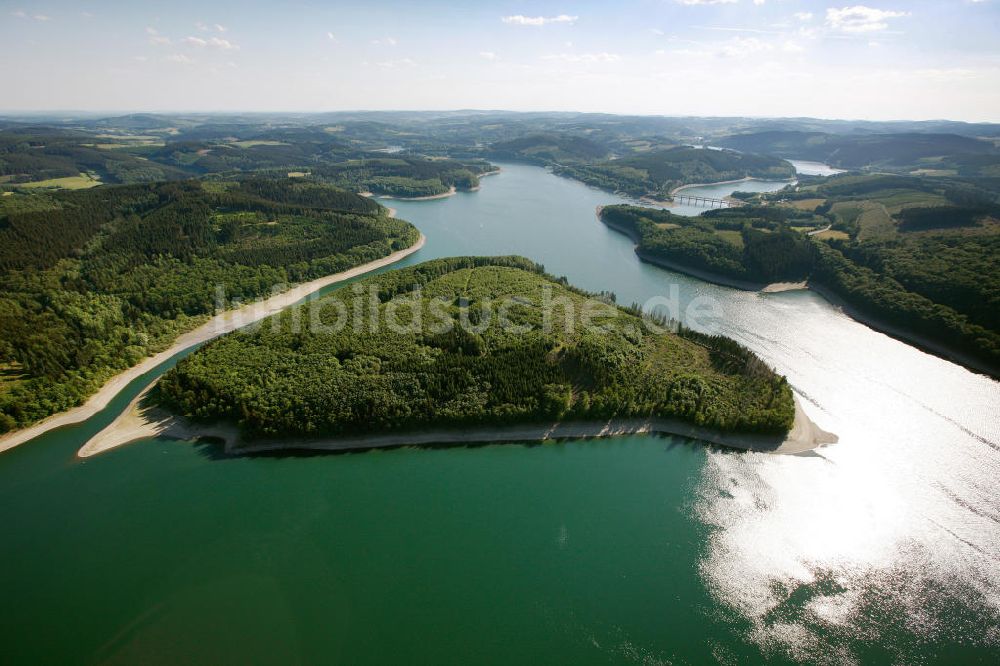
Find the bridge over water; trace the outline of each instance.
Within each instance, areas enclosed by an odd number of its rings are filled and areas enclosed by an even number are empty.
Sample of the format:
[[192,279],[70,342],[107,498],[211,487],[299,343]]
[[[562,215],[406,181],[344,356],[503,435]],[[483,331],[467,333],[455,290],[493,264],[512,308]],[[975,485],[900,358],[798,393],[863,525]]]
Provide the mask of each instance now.
[[673,195],[674,203],[695,206],[703,206],[713,208],[722,208],[737,207],[745,205],[743,202],[738,202],[701,196],[689,195],[678,193]]

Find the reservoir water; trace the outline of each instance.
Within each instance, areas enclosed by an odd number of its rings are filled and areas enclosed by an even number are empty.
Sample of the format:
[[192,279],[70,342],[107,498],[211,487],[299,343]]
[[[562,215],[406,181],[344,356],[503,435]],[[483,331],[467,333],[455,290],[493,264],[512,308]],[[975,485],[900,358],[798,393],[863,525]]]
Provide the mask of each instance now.
[[845,170],[835,168],[823,163],[819,162],[803,160],[792,160],[788,160],[795,168],[798,173],[803,175],[824,176],[829,176],[841,173],[845,173]]
[[545,444],[397,450],[335,455],[224,458],[212,447],[153,438],[80,462],[76,449],[115,416],[147,380],[139,380],[90,421],[54,432],[0,455],[0,582],[4,595],[0,639],[4,663],[596,663],[814,662],[919,663],[996,662],[1000,628],[1000,384],[866,328],[807,291],[763,295],[716,286],[638,262],[629,239],[601,225],[594,208],[620,199],[533,167],[505,164],[503,173],[484,179],[481,190],[440,200],[390,204],[427,234],[427,245],[406,263],[459,254],[524,254],[583,288],[614,290],[622,303],[664,296],[684,313],[693,302],[716,315],[702,321],[742,341],[788,377],[814,421],[841,436],[838,444],[798,458],[727,452],[675,437],[635,437]]

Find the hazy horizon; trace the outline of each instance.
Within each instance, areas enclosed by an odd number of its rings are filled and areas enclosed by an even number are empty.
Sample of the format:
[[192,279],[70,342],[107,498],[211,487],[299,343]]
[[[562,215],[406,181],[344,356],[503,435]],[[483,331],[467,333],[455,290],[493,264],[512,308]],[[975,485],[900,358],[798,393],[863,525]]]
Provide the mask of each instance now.
[[495,108],[380,108],[306,109],[168,109],[146,108],[90,109],[53,108],[49,109],[10,109],[0,108],[0,117],[14,118],[35,116],[58,119],[123,117],[132,115],[197,116],[270,115],[306,116],[342,114],[450,114],[487,115],[491,114],[574,115],[598,115],[630,117],[681,119],[686,118],[713,119],[740,119],[760,121],[774,120],[778,121],[811,120],[825,122],[868,123],[931,123],[1000,124],[1000,120],[967,120],[959,118],[909,118],[905,117],[877,119],[858,117],[811,116],[793,115],[742,115],[639,113],[596,111],[583,111],[571,109],[549,109],[527,110]]
[[593,2],[504,2],[470,5],[438,0],[417,6],[392,0],[365,4],[304,2],[278,7],[256,2],[105,3],[23,2],[0,1],[0,35],[7,47],[2,60],[8,81],[2,113],[57,112],[309,113],[372,110],[509,110],[513,112],[572,112],[628,115],[911,120],[1000,121],[1000,51],[994,42],[1000,23],[998,0],[961,0],[956,2],[817,0],[634,0],[612,8]]

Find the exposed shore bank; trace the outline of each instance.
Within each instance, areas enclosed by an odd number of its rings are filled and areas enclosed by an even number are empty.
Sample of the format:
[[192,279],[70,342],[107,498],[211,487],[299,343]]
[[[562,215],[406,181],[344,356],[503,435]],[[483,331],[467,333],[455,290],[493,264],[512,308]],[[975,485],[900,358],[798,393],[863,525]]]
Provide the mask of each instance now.
[[179,336],[169,348],[147,358],[110,379],[82,405],[53,415],[31,426],[0,436],[0,453],[57,428],[84,421],[106,407],[115,396],[135,379],[152,370],[174,355],[194,346],[274,314],[324,287],[350,279],[397,262],[419,250],[426,243],[426,238],[421,232],[417,241],[409,247],[395,252],[380,259],[340,272],[297,285],[278,295],[218,314],[200,326]]
[[507,442],[537,442],[561,439],[597,438],[638,434],[661,434],[681,436],[732,449],[779,454],[798,454],[838,441],[837,436],[822,430],[805,413],[795,396],[795,418],[792,427],[785,437],[721,432],[692,425],[676,419],[637,418],[588,421],[446,429],[322,438],[244,440],[235,426],[228,423],[201,424],[173,414],[157,406],[143,404],[155,381],[141,392],[118,418],[88,441],[78,452],[78,457],[85,458],[146,438],[163,437],[185,441],[211,439],[223,442],[227,454],[246,454],[297,450],[342,451],[409,446]]
[[[495,169],[481,174],[477,174],[477,178],[481,181],[482,178],[498,174],[503,170],[499,167]],[[481,185],[478,185],[466,191],[473,192],[481,190]]]
[[1000,380],[1000,368],[993,367],[986,363],[964,353],[892,324],[863,312],[823,285],[810,282],[808,288],[821,296],[833,306],[837,308],[856,321],[893,338],[917,348],[927,353],[949,360],[970,370]]
[[374,195],[376,199],[387,200],[416,201],[434,200],[446,198],[455,195],[457,191],[456,187],[452,186],[448,191],[440,194],[417,197],[407,197],[388,195]]

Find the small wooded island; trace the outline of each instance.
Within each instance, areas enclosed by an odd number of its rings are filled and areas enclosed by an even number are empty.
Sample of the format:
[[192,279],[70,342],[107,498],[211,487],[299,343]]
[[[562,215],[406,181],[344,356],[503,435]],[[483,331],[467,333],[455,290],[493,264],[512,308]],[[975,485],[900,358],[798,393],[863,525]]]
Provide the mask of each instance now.
[[[182,361],[162,378],[145,407],[147,429],[98,435],[119,444],[152,434],[222,437],[232,452],[291,448],[360,448],[418,443],[544,439],[561,436],[591,436],[637,432],[672,432],[746,449],[777,450],[795,430],[795,451],[810,448],[832,439],[814,427],[797,407],[787,381],[732,339],[703,334],[644,317],[639,310],[615,305],[611,296],[589,294],[545,273],[542,267],[520,256],[446,258],[368,278],[313,302],[295,306],[252,328],[220,337]],[[109,448],[98,442],[81,456]]]

